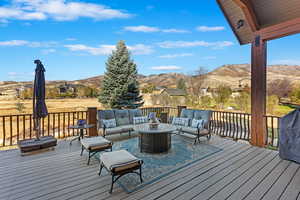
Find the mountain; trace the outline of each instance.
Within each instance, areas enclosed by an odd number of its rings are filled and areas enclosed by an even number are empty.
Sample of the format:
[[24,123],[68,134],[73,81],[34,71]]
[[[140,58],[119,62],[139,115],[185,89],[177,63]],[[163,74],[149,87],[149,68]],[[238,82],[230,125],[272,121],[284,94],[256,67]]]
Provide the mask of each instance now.
[[[221,84],[226,84],[232,87],[238,87],[240,83],[244,85],[246,84],[250,85],[251,70],[251,66],[248,64],[237,64],[233,65],[224,65],[207,74],[207,78],[204,84],[206,86],[214,87]],[[290,81],[293,85],[300,84],[300,66],[293,65],[271,65],[267,67],[267,82],[270,83],[277,80],[281,80],[286,79]]]
[[[206,74],[203,83],[203,87],[216,87],[221,84],[225,84],[230,86],[233,88],[237,88],[240,84],[245,85],[250,85],[251,68],[249,64],[233,64],[229,65],[224,65]],[[279,79],[286,79],[290,81],[293,85],[300,84],[300,66],[282,65],[272,65],[267,67],[267,79],[268,83],[275,81]],[[187,84],[189,83],[189,75],[182,74],[178,73],[164,73],[162,74],[155,74],[146,76],[142,75],[138,75],[138,79],[142,87],[148,84],[152,84],[156,86],[162,86],[172,88],[176,87],[177,82],[180,78],[186,80]],[[104,76],[100,75],[101,76],[97,76],[85,79],[72,81],[47,81],[48,87],[57,87],[57,86],[65,83],[79,85],[83,85],[96,88],[99,88]],[[24,87],[32,87],[32,82],[24,82],[2,81],[0,84],[0,93],[13,94],[17,88]],[[193,81],[199,82],[201,78],[197,77]]]
[[[140,83],[141,87],[148,84],[152,84],[157,86],[174,87],[176,86],[177,80],[182,79],[186,79],[189,77],[188,76],[183,74],[177,73],[166,73],[162,74],[157,74],[145,76],[143,75],[138,75],[138,79]],[[69,82],[73,84],[78,84],[87,85],[91,87],[99,87],[102,80],[103,80],[104,76],[102,75],[98,76],[97,76],[85,79],[73,81]]]
[[[224,65],[206,74],[204,84],[203,82],[204,87],[216,87],[221,84],[225,84],[234,87],[238,87],[240,83],[244,85],[246,84],[250,85],[251,70],[251,66],[248,64],[233,64],[229,65]],[[267,79],[268,83],[280,79],[286,79],[290,80],[292,84],[300,84],[300,66],[293,65],[271,65],[267,67]],[[188,84],[189,75],[177,73],[164,73],[162,74],[157,74],[146,76],[140,74],[138,78],[141,86],[148,84],[152,84],[158,86],[172,87],[176,87],[176,84],[179,79],[183,79],[187,81]],[[99,76],[93,77],[86,79],[74,81],[71,83],[77,84],[81,84],[88,85],[92,87],[98,87],[101,82],[103,75]]]

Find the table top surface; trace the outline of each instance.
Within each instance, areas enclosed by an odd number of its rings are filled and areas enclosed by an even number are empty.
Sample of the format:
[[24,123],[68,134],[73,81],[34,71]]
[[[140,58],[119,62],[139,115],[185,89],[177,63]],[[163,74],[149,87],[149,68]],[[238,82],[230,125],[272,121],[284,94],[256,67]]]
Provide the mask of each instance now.
[[158,125],[158,129],[150,129],[149,123],[144,124],[136,125],[134,127],[134,130],[140,133],[155,133],[153,134],[158,133],[170,133],[174,131],[176,131],[176,127],[170,124],[160,123]]
[[85,129],[92,128],[96,125],[90,124],[86,124],[84,125],[77,125],[71,126],[68,128],[75,129]]

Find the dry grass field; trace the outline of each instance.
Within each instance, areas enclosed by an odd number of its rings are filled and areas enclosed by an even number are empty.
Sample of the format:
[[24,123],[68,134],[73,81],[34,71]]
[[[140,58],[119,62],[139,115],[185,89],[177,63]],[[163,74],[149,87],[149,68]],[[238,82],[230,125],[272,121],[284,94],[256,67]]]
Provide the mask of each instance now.
[[[101,108],[101,104],[99,103],[97,98],[92,98],[82,99],[76,98],[74,99],[50,99],[46,100],[47,107],[49,112],[59,112],[78,111],[82,111],[87,110],[87,107],[96,107]],[[27,114],[32,113],[32,100],[0,100],[0,115],[22,114]],[[23,111],[21,112],[17,110],[17,106],[15,105],[19,102],[22,103],[25,107]]]

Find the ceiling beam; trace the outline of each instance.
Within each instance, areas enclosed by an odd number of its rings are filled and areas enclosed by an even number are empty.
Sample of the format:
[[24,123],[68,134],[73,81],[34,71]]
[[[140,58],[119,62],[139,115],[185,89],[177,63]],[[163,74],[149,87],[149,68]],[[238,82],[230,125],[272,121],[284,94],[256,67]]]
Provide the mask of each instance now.
[[260,35],[261,39],[265,41],[271,40],[287,36],[295,34],[300,33],[300,17],[287,21],[283,22],[279,24],[274,25],[264,28],[261,29],[256,32],[255,35]]
[[242,10],[250,27],[253,32],[257,32],[255,31],[259,30],[259,24],[253,8],[252,3],[248,0],[233,0]]
[[227,12],[226,12],[224,7],[221,1],[222,0],[216,0],[219,6],[222,11],[222,12],[224,15],[231,28],[234,33],[240,44],[242,44],[242,43],[241,39],[237,33],[236,28],[235,30],[235,25],[233,24],[232,23],[228,15],[227,16]]

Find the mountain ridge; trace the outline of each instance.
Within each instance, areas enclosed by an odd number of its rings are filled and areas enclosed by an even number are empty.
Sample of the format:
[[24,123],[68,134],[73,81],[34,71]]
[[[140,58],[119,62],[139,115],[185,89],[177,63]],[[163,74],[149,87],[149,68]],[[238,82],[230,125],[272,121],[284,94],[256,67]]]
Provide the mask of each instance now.
[[[219,67],[214,70],[209,72],[205,75],[205,79],[203,83],[203,87],[216,87],[221,84],[226,84],[233,88],[238,87],[241,83],[250,85],[251,69],[250,64],[227,64]],[[287,79],[293,84],[300,84],[300,65],[271,65],[267,67],[267,79],[268,83],[277,80]],[[156,86],[160,86],[173,88],[176,87],[177,82],[180,78],[186,80],[188,85],[188,81],[191,76],[184,74],[171,72],[173,73],[166,73],[147,75],[138,75],[138,79],[142,87],[148,84],[151,84]],[[47,81],[48,86],[56,86],[67,83],[68,84],[82,85],[99,88],[104,75],[98,75],[100,76],[89,77],[89,78],[71,81],[60,80],[56,81]],[[4,90],[12,90],[22,86],[30,87],[32,85],[32,81],[23,82],[3,81],[0,84],[0,92]]]

